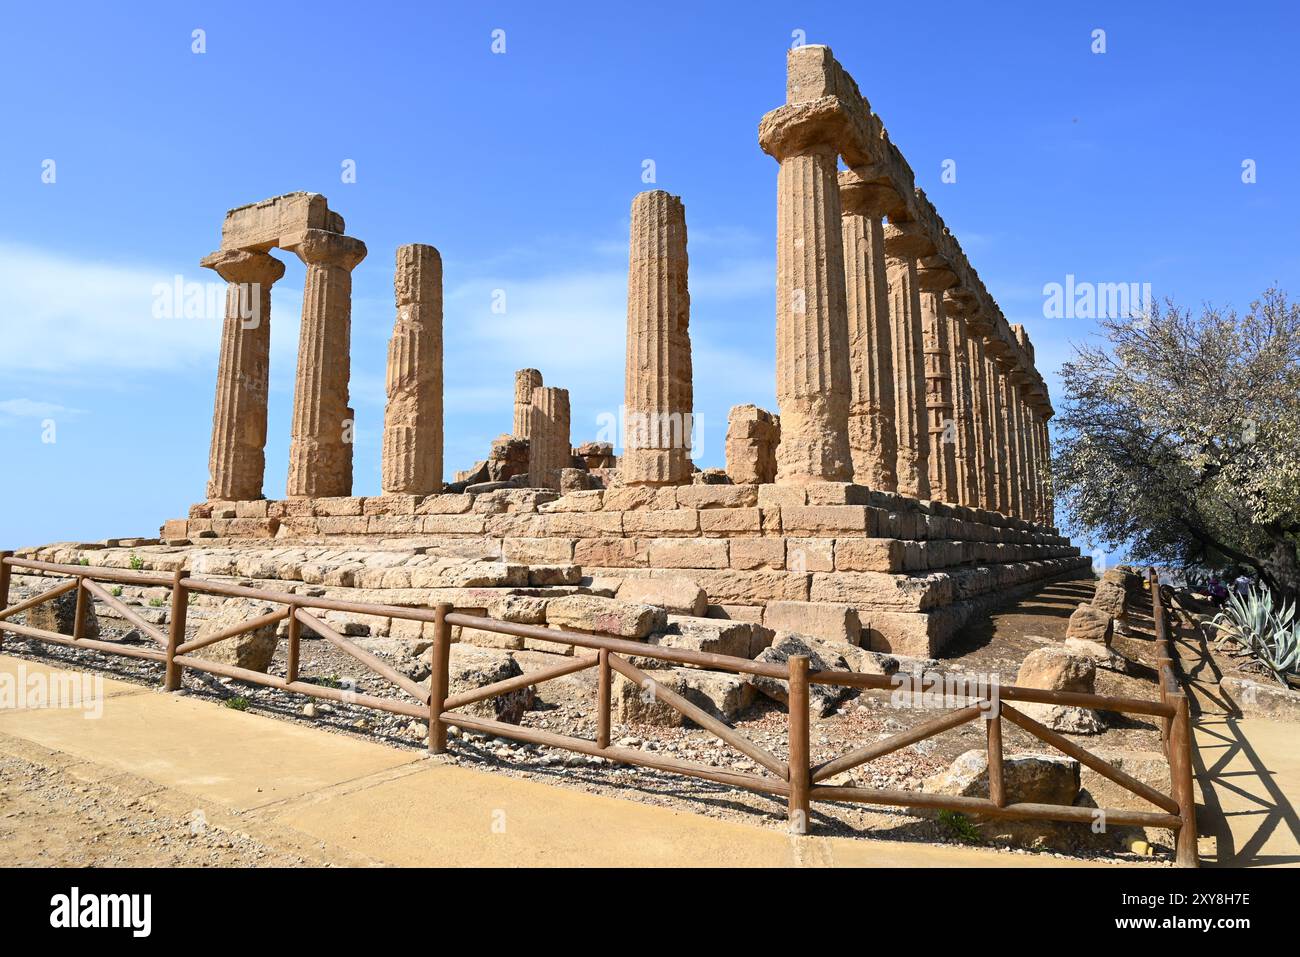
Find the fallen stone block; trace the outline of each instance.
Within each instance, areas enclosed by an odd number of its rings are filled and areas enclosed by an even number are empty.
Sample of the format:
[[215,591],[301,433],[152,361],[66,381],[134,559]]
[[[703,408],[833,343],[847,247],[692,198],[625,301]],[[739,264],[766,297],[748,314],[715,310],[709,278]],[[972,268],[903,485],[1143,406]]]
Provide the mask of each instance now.
[[1107,646],[1111,643],[1113,633],[1111,616],[1088,603],[1080,603],[1078,607],[1072,614],[1067,625],[1066,637],[1099,642]]
[[[809,670],[847,670],[847,665],[843,657],[837,654],[824,643],[798,635],[778,633],[771,645],[756,656],[755,661],[786,666],[791,655],[806,655],[809,659]],[[809,688],[809,704],[811,712],[823,717],[833,713],[852,690],[839,686],[812,684]],[[788,704],[788,684],[786,680],[751,674],[745,678],[757,691],[783,704]]]
[[644,638],[653,632],[664,630],[668,621],[664,610],[651,605],[587,595],[574,595],[550,600],[547,605],[546,614],[547,624],[564,628],[628,638]]
[[844,604],[809,602],[780,601],[767,604],[762,624],[777,631],[787,631],[819,638],[828,641],[858,645],[861,640],[862,627],[856,610],[851,606]]
[[[714,717],[724,721],[733,721],[754,702],[755,689],[736,674],[688,668],[654,670],[650,677],[656,682],[676,693]],[[651,690],[643,687],[616,673],[611,691],[615,720],[627,724],[644,724],[668,727],[691,726],[691,722],[675,709],[656,698]]]
[[[203,659],[254,671],[266,673],[273,659],[278,644],[277,623],[271,623],[200,649],[195,654]],[[232,599],[223,606],[218,613],[206,620],[195,635],[195,639],[201,639],[278,610],[277,606],[268,603],[245,599]]]

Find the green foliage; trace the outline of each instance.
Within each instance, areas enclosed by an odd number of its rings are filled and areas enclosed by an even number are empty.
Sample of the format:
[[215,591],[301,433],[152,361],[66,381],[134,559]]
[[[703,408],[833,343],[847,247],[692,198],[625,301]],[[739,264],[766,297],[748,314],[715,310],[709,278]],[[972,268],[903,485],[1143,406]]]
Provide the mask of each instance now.
[[1290,599],[1277,602],[1267,589],[1252,587],[1246,595],[1230,593],[1224,610],[1207,624],[1220,632],[1219,648],[1229,642],[1234,643],[1269,670],[1282,684],[1287,685],[1286,673],[1300,674],[1300,621],[1296,616],[1296,603]]
[[123,590],[122,586],[115,586],[110,590],[110,594],[115,597],[119,597],[123,594]]
[[150,599],[148,603],[151,607],[162,607],[165,603],[164,599],[155,597]]
[[1101,322],[1104,343],[1081,343],[1061,372],[1066,400],[1056,423],[1054,486],[1073,525],[1110,549],[1124,549],[1135,562],[1165,565],[1247,565],[1273,588],[1295,594],[1300,588],[1300,303],[1289,305],[1284,294],[1271,289],[1243,316],[1206,307],[1198,318],[1171,305],[1147,316]]
[[224,706],[233,710],[242,711],[246,711],[250,705],[249,699],[243,696],[236,696],[224,700]]
[[948,831],[951,836],[962,843],[971,844],[984,844],[984,839],[978,827],[963,814],[948,810],[940,810],[938,817],[939,821]]
[[140,570],[144,568],[144,560],[132,552],[129,557],[129,565],[132,570]]

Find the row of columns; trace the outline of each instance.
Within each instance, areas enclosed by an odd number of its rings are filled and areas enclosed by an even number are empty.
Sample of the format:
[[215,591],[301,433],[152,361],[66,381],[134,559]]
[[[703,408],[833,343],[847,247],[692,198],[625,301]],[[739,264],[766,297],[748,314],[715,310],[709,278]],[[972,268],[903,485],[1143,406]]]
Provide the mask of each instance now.
[[[761,146],[779,162],[777,191],[776,382],[781,425],[776,482],[787,484],[853,480],[871,487],[916,497],[990,509],[1050,525],[1053,507],[1046,481],[1048,406],[1036,398],[1033,379],[1017,366],[1013,350],[991,334],[991,321],[980,315],[976,297],[960,288],[958,277],[879,170],[868,167],[837,171],[843,122],[825,110],[809,110],[797,117],[783,108],[766,117],[760,129]],[[792,69],[789,96],[815,100],[818,89],[800,91],[810,78]],[[1015,328],[1023,349],[1029,345],[1022,329]]]

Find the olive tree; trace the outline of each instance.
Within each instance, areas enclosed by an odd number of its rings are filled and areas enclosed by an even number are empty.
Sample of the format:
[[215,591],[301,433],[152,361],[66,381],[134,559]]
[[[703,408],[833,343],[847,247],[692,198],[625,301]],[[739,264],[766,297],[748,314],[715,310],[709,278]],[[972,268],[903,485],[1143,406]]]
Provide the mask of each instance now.
[[1056,429],[1052,476],[1059,502],[1074,525],[1112,549],[1125,548],[1136,562],[1247,565],[1273,588],[1295,594],[1300,588],[1300,328],[1300,305],[1288,303],[1284,293],[1272,288],[1243,315],[1207,306],[1197,316],[1170,303],[1130,320],[1104,320],[1097,340],[1074,347],[1074,357],[1061,368],[1065,394]]

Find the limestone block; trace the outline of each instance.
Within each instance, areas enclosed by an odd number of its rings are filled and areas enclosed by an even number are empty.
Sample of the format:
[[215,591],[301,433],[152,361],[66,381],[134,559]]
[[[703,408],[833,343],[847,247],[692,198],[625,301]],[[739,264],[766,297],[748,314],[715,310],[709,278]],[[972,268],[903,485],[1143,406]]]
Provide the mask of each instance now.
[[780,422],[778,417],[753,405],[740,405],[730,409],[725,447],[727,475],[737,488],[774,482],[776,475],[776,451],[780,438]]
[[708,600],[704,591],[694,580],[684,577],[654,577],[650,578],[629,578],[624,580],[617,590],[617,600],[652,605],[663,608],[672,615],[703,616],[707,608]]
[[677,508],[680,489],[672,486],[657,488],[646,486],[616,486],[606,490],[603,500],[603,508],[608,511],[617,512],[631,511],[643,509],[670,510]]
[[749,570],[764,569],[779,570],[785,568],[785,540],[778,538],[739,538],[731,540],[729,548],[730,566],[734,569]]
[[[751,623],[722,620],[702,617],[670,614],[666,631],[653,633],[646,640],[646,644],[666,649],[694,651],[749,659],[754,627]],[[639,668],[658,668],[675,667],[672,662],[639,656],[631,660]]]
[[862,628],[857,611],[849,605],[802,602],[779,601],[770,603],[766,606],[762,622],[768,628],[856,646],[860,643]]
[[1098,642],[1110,646],[1113,632],[1111,616],[1088,603],[1080,603],[1077,609],[1072,613],[1067,626],[1066,637]]
[[[720,720],[733,721],[752,704],[755,696],[754,688],[736,674],[684,668],[656,669],[649,677]],[[620,723],[673,727],[691,726],[691,722],[674,709],[655,698],[652,690],[641,687],[616,673],[611,691],[615,718]]]
[[664,611],[651,605],[587,595],[574,595],[550,600],[547,606],[547,625],[627,638],[644,638],[652,632],[663,630],[666,625],[666,615]]
[[253,250],[264,251],[284,244],[281,240],[309,229],[319,229],[339,233],[345,231],[342,217],[328,209],[327,198],[320,194],[304,192],[294,192],[229,210],[222,225],[222,250]]
[[631,535],[661,536],[668,535],[693,535],[699,531],[699,512],[694,509],[685,509],[680,508],[671,510],[641,510],[624,513],[622,521],[622,528],[625,533]]
[[[272,623],[197,650],[195,654],[203,659],[259,672],[266,673],[273,659],[278,644],[277,623]],[[224,604],[218,613],[205,620],[198,630],[195,640],[205,638],[234,626],[276,611],[277,607],[269,603],[243,599],[232,599]]]
[[809,600],[809,575],[777,571],[745,571],[726,569],[704,570],[693,576],[710,596],[711,601],[720,604],[759,604],[779,600]]
[[[1080,765],[1075,759],[1053,754],[1020,754],[1003,757],[1004,792],[1009,803],[1073,805],[1080,790]],[[989,797],[987,751],[982,749],[966,751],[947,769],[925,780],[922,788],[923,792],[953,796],[985,798]],[[1061,826],[1049,822],[1015,821],[971,815],[987,840],[1004,840],[1019,844],[1036,845],[1058,833]]]
[[786,566],[789,570],[799,572],[828,572],[834,570],[834,554],[835,540],[828,538],[786,538]]
[[[25,613],[28,626],[69,636],[73,635],[76,616],[77,594],[75,590],[55,597],[31,608]],[[91,595],[87,594],[87,601],[83,604],[82,625],[84,638],[97,639],[100,635],[100,626]]]
[[812,573],[811,600],[819,602],[843,603],[858,606],[866,605],[876,609],[906,611],[925,611],[948,604],[953,598],[952,580],[946,573],[933,573],[922,575],[895,575],[867,572]]
[[502,542],[503,556],[508,562],[526,564],[565,564],[574,560],[574,539],[562,538],[507,538]]
[[[896,573],[903,570],[903,561],[904,543],[894,539],[872,538],[838,538],[835,544],[835,567],[837,571],[864,571],[888,573]],[[733,542],[733,555],[735,546]]]
[[575,540],[573,553],[574,561],[585,568],[594,567],[627,568],[648,566],[648,545],[644,540],[630,539],[585,538]]
[[789,534],[815,536],[822,535],[834,536],[837,532],[851,532],[869,537],[874,531],[872,525],[873,511],[867,507],[855,505],[834,505],[830,506],[789,506],[781,509],[781,523],[783,532]]
[[752,507],[704,509],[698,513],[700,532],[705,536],[728,535],[759,535],[762,531],[762,518],[761,509]]
[[713,510],[724,509],[747,509],[758,505],[758,486],[754,484],[742,484],[720,485],[705,484],[684,486],[677,489],[677,503],[679,507],[687,509]]
[[[808,656],[810,671],[847,670],[845,660],[829,646],[803,635],[778,633],[772,644],[757,655],[755,661],[772,664],[785,665],[792,654]],[[811,713],[824,717],[833,713],[851,691],[846,687],[811,683],[809,687],[809,704]],[[788,680],[752,675],[745,678],[759,692],[783,704],[788,704]]]
[[728,540],[722,539],[657,538],[648,540],[649,565],[654,568],[724,569],[729,567]]
[[1090,659],[1074,654],[1068,649],[1054,645],[1048,645],[1031,651],[1020,666],[1015,685],[1048,690],[1088,693],[1095,693],[1095,665]]

